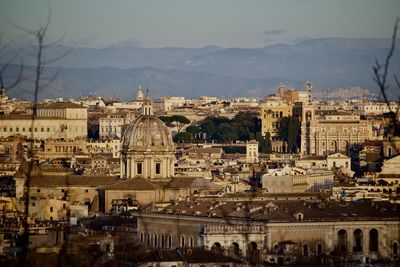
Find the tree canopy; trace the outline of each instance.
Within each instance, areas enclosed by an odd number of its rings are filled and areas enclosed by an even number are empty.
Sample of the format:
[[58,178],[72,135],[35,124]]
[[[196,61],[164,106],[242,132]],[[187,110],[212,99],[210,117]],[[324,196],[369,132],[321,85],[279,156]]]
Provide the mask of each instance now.
[[186,117],[181,115],[173,115],[171,116],[161,116],[159,117],[166,125],[170,127],[176,125],[178,132],[181,132],[185,124],[190,124],[190,120]]
[[199,128],[202,132],[206,134],[209,141],[214,140],[218,142],[230,142],[235,140],[246,141],[251,140],[255,138],[256,132],[260,132],[261,126],[260,128],[261,123],[256,113],[248,112],[240,112],[232,119],[225,117],[208,117],[200,124]]
[[287,146],[289,154],[290,153],[297,153],[300,148],[301,139],[300,138],[300,121],[298,117],[294,117],[290,116],[291,117],[284,117],[280,119],[279,124],[278,134],[282,139],[283,140],[287,142]]

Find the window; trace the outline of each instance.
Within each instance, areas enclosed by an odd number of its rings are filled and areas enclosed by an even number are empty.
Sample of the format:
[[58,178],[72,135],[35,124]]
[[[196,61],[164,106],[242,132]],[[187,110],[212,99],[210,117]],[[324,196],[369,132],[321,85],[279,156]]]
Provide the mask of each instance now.
[[379,241],[378,231],[375,229],[371,229],[369,232],[369,251],[376,252],[378,251],[379,245]]
[[7,128],[5,127],[3,128],[4,132],[7,132]]
[[161,170],[161,163],[156,163],[156,174],[160,174]]
[[362,230],[358,229],[356,229],[353,234],[353,252],[355,252],[359,253],[363,251],[363,234]]
[[14,131],[13,130],[13,128],[10,128],[10,132]]
[[317,248],[317,256],[320,256],[322,253],[323,252],[322,245],[321,243],[318,243]]
[[137,163],[137,174],[141,175],[142,173],[142,163]]
[[159,237],[160,242],[159,247],[161,248],[165,248],[165,238],[163,234],[160,234],[160,239]]
[[48,132],[50,132],[50,128],[48,126],[47,131]]
[[50,207],[50,212],[53,212],[53,207]]
[[23,126],[22,131],[25,132],[25,127],[24,128]]
[[154,240],[153,246],[154,248],[158,248],[158,238],[157,234],[154,234],[153,240]]
[[85,192],[88,193],[88,189],[85,189]]
[[309,253],[308,249],[308,245],[306,244],[305,244],[303,246],[303,253],[304,257],[308,257],[308,251]]
[[19,132],[19,127],[16,127],[16,132]]
[[32,203],[32,206],[35,206],[35,203]]
[[37,192],[40,193],[40,189],[37,189]]
[[41,132],[44,132],[44,128],[42,126],[41,128]]
[[172,246],[172,236],[170,235],[169,234],[168,239],[167,248],[171,248]]

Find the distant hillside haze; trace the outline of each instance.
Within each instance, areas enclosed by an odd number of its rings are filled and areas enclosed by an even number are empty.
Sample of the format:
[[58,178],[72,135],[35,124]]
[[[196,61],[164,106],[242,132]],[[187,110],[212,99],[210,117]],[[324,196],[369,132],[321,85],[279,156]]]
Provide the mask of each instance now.
[[[391,40],[382,38],[370,39],[325,38],[305,40],[294,44],[278,44],[257,48],[224,48],[216,46],[209,46],[201,48],[178,48],[174,47],[158,48],[146,48],[131,46],[132,42],[121,42],[117,45],[100,49],[75,47],[68,56],[48,66],[48,74],[60,70],[57,79],[41,90],[40,97],[68,97],[87,94],[96,92],[99,96],[127,99],[133,98],[135,89],[139,84],[150,89],[152,96],[179,95],[187,97],[198,97],[202,95],[211,95],[221,97],[236,97],[240,96],[261,97],[276,91],[276,87],[280,82],[301,90],[307,80],[313,81],[316,91],[323,92],[340,88],[359,87],[368,89],[373,93],[379,92],[372,78],[373,74],[372,67],[376,58],[382,63],[387,55]],[[33,81],[26,80],[8,93],[12,96],[32,98]],[[24,62],[27,66],[24,74],[28,77],[33,77],[33,71],[29,65],[34,65],[34,58],[27,55],[33,52],[25,47],[23,55]],[[57,46],[46,49],[46,57],[51,58],[64,53],[71,47]],[[396,48],[390,67],[391,72],[400,75],[400,54]],[[6,62],[13,53],[10,49],[0,56],[0,63]],[[6,78],[11,79],[17,68],[11,68]],[[394,97],[398,91],[393,89],[389,94]]]

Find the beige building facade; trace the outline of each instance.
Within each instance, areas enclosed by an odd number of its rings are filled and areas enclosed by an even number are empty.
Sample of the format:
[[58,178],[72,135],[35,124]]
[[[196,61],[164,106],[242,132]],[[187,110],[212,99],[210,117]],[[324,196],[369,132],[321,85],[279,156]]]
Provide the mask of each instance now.
[[314,155],[318,156],[327,155],[338,152],[342,153],[346,155],[351,147],[365,142],[370,136],[370,128],[367,121],[360,119],[360,116],[346,113],[339,113],[339,112],[327,115],[316,115],[313,104],[302,104],[301,119],[301,153],[304,155]]
[[280,100],[268,100],[261,104],[261,115],[262,127],[261,131],[263,136],[268,132],[270,133],[272,138],[278,134],[279,124],[279,120],[284,117],[288,117],[292,116],[293,105]]
[[[387,211],[376,211],[377,209],[366,204],[341,204],[336,202],[322,203],[317,203],[293,201],[275,201],[245,202],[241,201],[225,202],[212,202],[196,200],[187,202],[181,202],[170,205],[157,212],[137,214],[140,240],[144,245],[154,248],[189,247],[199,247],[204,246],[212,250],[216,250],[227,255],[246,258],[250,261],[253,256],[259,262],[267,261],[272,263],[274,258],[279,255],[289,259],[288,263],[293,263],[295,259],[315,257],[325,255],[341,255],[341,259],[354,260],[368,257],[373,259],[384,258],[388,259],[398,256],[398,249],[400,234],[400,228],[399,219],[395,212]],[[281,244],[290,244],[289,249],[282,253],[278,251]],[[375,216],[369,215],[375,212]]]
[[87,108],[83,106],[69,102],[57,102],[53,103],[39,104],[36,111],[36,116],[33,118],[33,108],[27,110],[27,114],[20,114],[0,115],[0,137],[7,137],[17,135],[21,135],[30,138],[42,140],[49,139],[64,139],[87,138]]
[[259,162],[259,151],[258,153],[259,146],[258,142],[256,140],[252,140],[246,143],[246,162],[249,163],[255,163]]

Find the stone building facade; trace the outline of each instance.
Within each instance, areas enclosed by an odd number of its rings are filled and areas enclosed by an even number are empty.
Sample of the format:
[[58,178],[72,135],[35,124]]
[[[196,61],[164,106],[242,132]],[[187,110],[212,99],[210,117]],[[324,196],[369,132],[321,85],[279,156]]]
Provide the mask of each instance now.
[[369,139],[370,135],[370,128],[366,120],[361,120],[360,116],[342,112],[334,112],[325,115],[321,114],[320,115],[316,114],[314,106],[311,104],[302,104],[302,109],[300,114],[301,118],[301,153],[304,155],[315,155],[319,156],[323,155],[327,155],[338,152],[342,153],[346,155],[351,147],[362,143]]
[[256,140],[252,140],[246,143],[246,162],[249,163],[257,163],[259,160],[259,151],[258,153],[259,146],[258,142]]
[[21,135],[30,138],[42,140],[49,139],[63,139],[87,138],[87,108],[83,106],[69,102],[56,102],[54,103],[47,103],[38,105],[36,112],[36,115],[33,121],[33,109],[28,109],[26,114],[20,114],[0,115],[0,137],[7,137],[17,135]]
[[[399,248],[400,228],[398,212],[398,206],[385,203],[381,203],[374,206],[364,203],[357,204],[332,202],[280,201],[268,201],[252,202],[240,201],[224,202],[196,200],[176,203],[166,207],[159,211],[151,213],[138,213],[138,232],[143,245],[153,248],[196,247],[203,246],[230,256],[243,257],[251,260],[252,256],[258,262],[273,262],[275,257],[282,257],[290,263],[300,258],[306,259],[316,256],[328,256],[339,257],[343,260],[354,260],[368,257],[373,259],[384,258],[392,258],[399,255]],[[278,251],[283,244],[288,249],[282,253]]]
[[293,108],[292,104],[289,104],[281,100],[268,99],[267,101],[261,104],[261,115],[262,127],[261,132],[264,137],[267,132],[271,133],[271,137],[275,137],[278,133],[280,119],[284,117],[288,117],[292,116],[292,112]]

